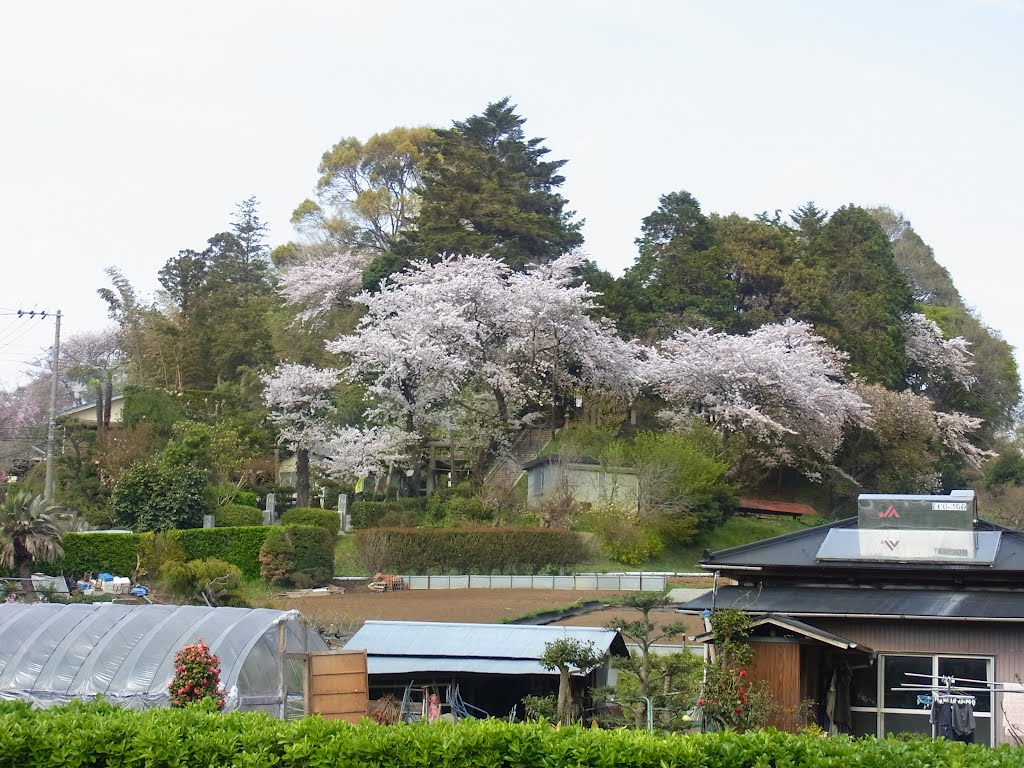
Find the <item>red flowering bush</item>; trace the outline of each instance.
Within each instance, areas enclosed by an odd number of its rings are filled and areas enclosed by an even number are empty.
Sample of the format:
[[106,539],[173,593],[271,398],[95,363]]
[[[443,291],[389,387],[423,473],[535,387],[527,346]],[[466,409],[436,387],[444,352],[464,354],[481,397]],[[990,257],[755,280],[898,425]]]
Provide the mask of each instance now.
[[719,609],[712,617],[712,628],[715,633],[716,660],[707,664],[703,694],[697,703],[702,710],[706,725],[719,729],[732,729],[740,731],[763,727],[771,723],[779,715],[779,709],[766,682],[752,683],[746,668],[753,660],[753,649],[744,640],[748,637],[750,618],[742,611],[731,609]]
[[209,646],[199,637],[196,643],[183,647],[177,654],[174,661],[176,673],[168,688],[171,707],[182,707],[209,698],[215,702],[219,709],[223,709],[225,702],[224,693],[220,685],[219,658],[210,652]]

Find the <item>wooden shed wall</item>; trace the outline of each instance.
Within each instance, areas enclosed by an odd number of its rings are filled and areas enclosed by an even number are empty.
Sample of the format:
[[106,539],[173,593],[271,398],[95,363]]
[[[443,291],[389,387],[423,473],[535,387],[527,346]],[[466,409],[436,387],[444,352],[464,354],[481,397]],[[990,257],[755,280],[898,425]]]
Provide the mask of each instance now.
[[751,639],[750,643],[755,652],[749,671],[751,682],[766,681],[772,692],[775,702],[782,708],[782,713],[773,725],[783,730],[795,730],[797,725],[797,711],[801,703],[800,658],[801,645],[797,642],[761,642]]

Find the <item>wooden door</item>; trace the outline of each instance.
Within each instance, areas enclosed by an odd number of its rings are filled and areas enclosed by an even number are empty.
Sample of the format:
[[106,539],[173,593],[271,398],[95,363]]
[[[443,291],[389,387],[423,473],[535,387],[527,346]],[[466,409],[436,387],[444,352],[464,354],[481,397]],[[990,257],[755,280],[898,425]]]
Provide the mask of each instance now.
[[326,719],[338,719],[356,723],[368,715],[369,695],[366,650],[341,651],[310,653],[307,660],[306,714],[319,714]]

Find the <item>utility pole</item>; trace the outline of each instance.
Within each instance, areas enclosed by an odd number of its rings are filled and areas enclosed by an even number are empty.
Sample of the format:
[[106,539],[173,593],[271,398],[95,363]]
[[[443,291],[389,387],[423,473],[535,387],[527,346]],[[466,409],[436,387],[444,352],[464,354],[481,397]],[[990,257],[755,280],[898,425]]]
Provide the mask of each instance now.
[[61,313],[58,308],[55,317],[55,335],[53,349],[52,374],[48,426],[47,430],[46,469],[44,491],[44,500],[52,502],[54,494],[54,471],[53,464],[54,460],[56,407],[58,384]]
[[19,319],[24,317],[45,319],[49,314],[55,318],[55,336],[53,348],[51,389],[47,435],[46,470],[44,490],[44,500],[52,501],[54,492],[53,461],[55,442],[55,432],[56,404],[58,384],[60,334],[60,327],[62,314],[60,309],[54,314],[47,311],[29,310],[31,311],[18,310],[16,314]]

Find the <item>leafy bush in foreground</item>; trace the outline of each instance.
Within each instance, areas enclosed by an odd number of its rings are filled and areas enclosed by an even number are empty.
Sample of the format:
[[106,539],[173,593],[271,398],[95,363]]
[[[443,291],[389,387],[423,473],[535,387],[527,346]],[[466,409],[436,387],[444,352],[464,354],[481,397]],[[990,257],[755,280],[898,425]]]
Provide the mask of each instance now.
[[997,749],[951,742],[830,738],[763,731],[661,736],[639,731],[601,731],[571,727],[555,730],[545,724],[510,724],[495,721],[386,726],[365,722],[357,726],[311,718],[282,723],[262,714],[219,714],[213,706],[195,705],[183,709],[134,712],[95,702],[32,712],[20,703],[0,702],[0,768],[39,768],[58,765],[239,766],[290,768],[313,766],[377,766],[381,768],[427,766],[490,766],[494,768],[553,768],[570,765],[585,768],[706,768],[758,768],[777,765],[798,768],[918,768],[948,766],[963,768],[1017,768],[1024,763],[1024,748],[1004,747]]

